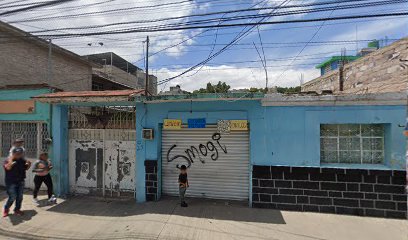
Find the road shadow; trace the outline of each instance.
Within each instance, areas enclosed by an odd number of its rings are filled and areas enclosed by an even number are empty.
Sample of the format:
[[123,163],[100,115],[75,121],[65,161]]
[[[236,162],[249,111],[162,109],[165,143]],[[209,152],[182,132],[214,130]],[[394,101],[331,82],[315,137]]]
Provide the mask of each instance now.
[[0,186],[0,201],[1,201],[5,200],[8,196],[7,195],[6,188],[2,186]]
[[165,197],[156,202],[136,203],[134,199],[124,200],[107,200],[102,198],[86,197],[72,197],[63,202],[52,207],[47,210],[52,212],[83,215],[90,216],[99,216],[120,217],[150,214],[177,215],[187,217],[237,221],[265,223],[278,224],[285,224],[284,218],[279,210],[267,209],[250,208],[246,202],[229,201],[225,200],[199,199],[188,199],[189,207],[185,208],[180,207],[178,199],[171,197]]
[[37,216],[37,211],[33,210],[25,210],[23,216],[20,216],[13,213],[10,213],[10,215],[8,217],[13,226],[18,225],[26,221],[28,221],[32,219],[36,214]]

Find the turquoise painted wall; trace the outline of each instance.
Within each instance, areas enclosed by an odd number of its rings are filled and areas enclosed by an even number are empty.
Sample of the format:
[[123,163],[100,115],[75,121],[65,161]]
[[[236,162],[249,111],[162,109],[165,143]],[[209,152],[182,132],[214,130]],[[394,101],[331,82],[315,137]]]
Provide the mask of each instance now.
[[[162,120],[168,118],[182,119],[183,123],[187,123],[187,119],[192,118],[206,118],[207,124],[216,124],[218,120],[249,120],[251,125],[251,130],[250,141],[252,143],[257,141],[256,137],[263,131],[260,125],[264,123],[264,111],[259,101],[237,101],[233,102],[227,101],[214,101],[210,102],[180,102],[153,104],[148,104],[138,103],[136,106],[136,121],[137,143],[136,160],[137,158],[136,169],[136,198],[139,203],[145,201],[145,177],[144,160],[158,160],[161,166],[161,138],[160,136]],[[155,140],[142,140],[141,132],[143,128],[153,128],[155,133]],[[264,144],[251,144],[251,160],[258,157],[257,152],[261,151]],[[161,184],[159,180],[159,189]]]
[[[294,107],[263,107],[258,100],[229,102],[225,101],[191,102],[183,102],[148,104],[137,103],[136,107],[137,125],[137,164],[136,169],[137,187],[137,201],[145,201],[145,182],[144,160],[158,160],[161,165],[160,132],[163,119],[169,118],[182,119],[183,123],[187,123],[187,118],[206,118],[208,124],[214,124],[217,120],[248,119],[250,126],[250,162],[254,165],[312,166],[379,169],[404,169],[405,163],[405,138],[403,134],[403,126],[405,122],[406,110],[405,106],[347,106],[325,107],[304,106]],[[352,123],[377,123],[386,124],[386,156],[384,165],[349,165],[320,165],[320,124],[335,124]],[[155,132],[155,140],[143,140],[141,134],[143,128],[153,128]]]
[[[405,169],[405,138],[403,135],[403,127],[407,109],[403,106],[339,106],[337,107],[267,107],[265,118],[267,123],[265,132],[271,136],[264,136],[266,143],[263,154],[253,162],[256,164],[263,165],[309,166],[330,166],[358,168]],[[336,165],[320,165],[320,124],[345,124],[347,123],[354,123],[363,124],[372,123],[385,124],[386,128],[385,139],[386,146],[385,161],[385,165],[346,165],[342,164]]]
[[[33,113],[21,114],[0,114],[0,121],[44,121],[48,123],[50,122],[50,105],[45,103],[35,102],[35,109]],[[30,100],[34,96],[40,95],[46,93],[50,93],[52,89],[45,88],[43,89],[23,89],[19,90],[15,89],[5,90],[0,90],[0,100]]]
[[53,135],[52,149],[53,169],[52,174],[54,185],[54,189],[57,196],[66,196],[69,192],[68,151],[68,106],[60,105],[53,105],[52,131]]

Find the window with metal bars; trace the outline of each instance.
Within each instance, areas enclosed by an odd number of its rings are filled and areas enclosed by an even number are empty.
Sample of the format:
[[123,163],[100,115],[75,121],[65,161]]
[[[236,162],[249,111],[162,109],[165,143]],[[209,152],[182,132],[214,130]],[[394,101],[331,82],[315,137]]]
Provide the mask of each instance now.
[[43,140],[49,137],[49,133],[48,128],[46,123],[36,122],[0,122],[0,157],[7,157],[13,141],[17,138],[23,138],[24,140],[25,155],[29,158],[37,158],[40,152],[44,151],[48,151],[49,145]]
[[384,164],[384,133],[385,129],[383,124],[322,124],[320,127],[320,157],[321,163],[336,163],[359,164]]

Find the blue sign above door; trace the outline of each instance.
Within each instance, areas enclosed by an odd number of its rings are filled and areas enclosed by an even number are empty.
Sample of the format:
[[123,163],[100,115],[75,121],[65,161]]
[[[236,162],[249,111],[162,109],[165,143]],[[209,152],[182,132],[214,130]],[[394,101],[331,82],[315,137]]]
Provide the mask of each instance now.
[[204,118],[197,118],[195,119],[188,119],[188,128],[205,128],[206,126],[206,119]]

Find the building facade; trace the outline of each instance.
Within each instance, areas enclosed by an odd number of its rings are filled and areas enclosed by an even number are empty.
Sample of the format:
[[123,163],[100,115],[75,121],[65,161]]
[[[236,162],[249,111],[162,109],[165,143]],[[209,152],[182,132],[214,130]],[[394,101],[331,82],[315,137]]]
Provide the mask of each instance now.
[[[405,148],[406,140],[403,134],[406,115],[406,95],[397,94],[382,94],[306,96],[297,95],[293,96],[274,94],[263,96],[256,94],[227,94],[221,97],[213,95],[159,96],[148,100],[139,96],[134,97],[136,111],[135,162],[132,166],[135,197],[137,202],[160,200],[162,195],[177,196],[177,184],[178,166],[188,165],[190,187],[187,196],[194,197],[246,201],[250,207],[270,208],[285,210],[307,211],[398,218],[406,218],[407,209]],[[68,153],[68,124],[62,103],[58,99],[59,105],[54,105],[54,112],[59,112],[52,121],[60,123],[55,126],[53,146],[61,154]],[[63,173],[60,180],[59,194],[68,194],[70,189],[69,173]],[[66,157],[59,165],[71,165]]]
[[[50,151],[51,144],[46,140],[51,138],[51,105],[47,103],[40,103],[30,98],[42,94],[51,93],[57,90],[43,85],[32,85],[22,88],[21,86],[4,88],[0,89],[0,158],[5,159],[8,155],[12,142],[17,138],[23,138],[25,142],[26,155],[29,161],[35,161],[41,152]],[[33,173],[28,170],[27,175],[26,187],[30,188],[34,188],[33,177]],[[0,185],[4,187],[4,170],[0,171]]]
[[39,38],[33,36],[21,30],[3,22],[0,22],[0,50],[2,54],[0,56],[0,86],[13,85],[21,85],[46,84],[68,91],[91,90],[92,82],[92,66],[90,62],[75,54]]
[[[357,59],[352,62],[345,64],[341,75],[338,69],[327,72],[322,70],[322,76],[301,85],[302,92],[314,91],[319,93],[325,91],[331,91],[334,93],[354,93],[358,94],[365,93],[400,92],[406,91],[408,84],[408,38],[404,38],[389,45],[372,52]],[[343,91],[340,90],[341,80],[343,83]]]
[[[105,89],[104,86],[105,86],[102,80],[105,79],[105,81],[112,82],[122,86],[118,86],[108,90],[135,89],[144,89],[146,76],[145,72],[140,68],[138,67],[112,52],[108,52],[104,53],[101,53],[83,56],[86,58],[95,63],[102,66],[102,68],[98,67],[93,67],[93,78],[95,83],[94,90]],[[149,77],[149,84],[148,91],[153,95],[157,95],[157,77],[150,74]],[[95,85],[99,85],[98,87]]]

